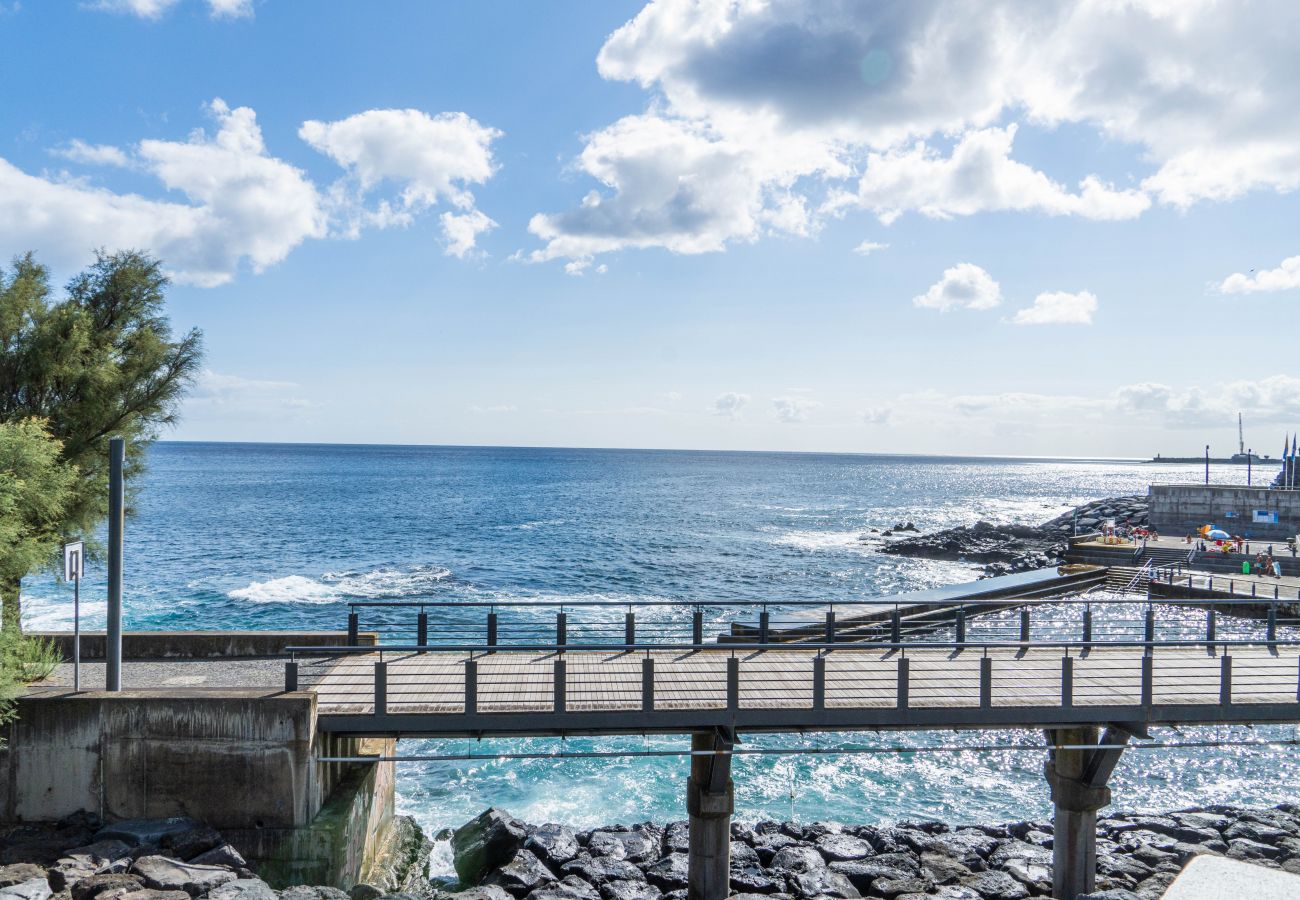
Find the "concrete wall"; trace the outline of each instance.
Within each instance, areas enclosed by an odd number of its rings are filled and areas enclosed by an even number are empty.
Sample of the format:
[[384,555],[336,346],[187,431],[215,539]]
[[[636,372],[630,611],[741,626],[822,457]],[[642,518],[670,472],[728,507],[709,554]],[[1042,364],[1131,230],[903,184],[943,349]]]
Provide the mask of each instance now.
[[[1187,533],[1204,524],[1213,523],[1233,534],[1261,538],[1281,539],[1300,533],[1300,491],[1275,490],[1270,488],[1214,485],[1166,485],[1152,484],[1149,489],[1149,517],[1152,524],[1165,535],[1172,536]],[[1252,522],[1254,510],[1266,510],[1278,513],[1279,523],[1275,525]]]
[[[319,631],[313,632],[262,631],[138,631],[123,633],[123,659],[263,657],[285,655],[285,648],[291,646],[325,647],[346,645],[347,632]],[[81,655],[83,660],[103,659],[105,655],[105,635],[103,631],[89,632],[83,631],[81,635]],[[34,636],[45,638],[54,642],[68,660],[72,658],[72,634],[68,632],[29,632]],[[377,634],[373,632],[358,633],[358,644],[372,646],[377,642]]]
[[246,857],[264,867],[269,881],[354,885],[383,840],[393,814],[394,764],[317,763],[317,757],[392,751],[391,741],[377,749],[365,746],[364,739],[317,734],[315,694],[307,692],[284,693],[266,689],[87,691],[75,694],[64,688],[39,688],[19,700],[17,719],[2,727],[6,745],[0,752],[0,821],[52,821],[82,809],[96,812],[106,820],[187,815],[221,830]]

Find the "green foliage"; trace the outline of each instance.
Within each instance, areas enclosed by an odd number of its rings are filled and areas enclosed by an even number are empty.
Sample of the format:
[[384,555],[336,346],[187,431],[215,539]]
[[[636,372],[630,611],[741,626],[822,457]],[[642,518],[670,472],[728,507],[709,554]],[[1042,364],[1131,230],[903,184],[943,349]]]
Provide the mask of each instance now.
[[[43,422],[35,418],[12,423],[0,423],[0,583],[14,583],[32,570],[52,560],[57,552],[64,518],[77,480],[76,468],[61,459],[62,444],[49,435]],[[17,623],[10,620],[5,622],[6,628]]]
[[[17,629],[0,629],[0,724],[13,720],[16,713],[15,701],[27,684],[47,677],[61,660],[61,655],[53,643],[47,640],[24,635]],[[0,748],[4,742],[0,740]]]
[[[8,273],[0,268],[0,422],[16,423],[35,418],[46,422],[51,437],[61,445],[59,459],[77,473],[67,494],[57,529],[61,536],[89,538],[107,513],[108,440],[116,435],[125,439],[128,488],[143,466],[144,452],[161,428],[174,422],[182,395],[197,374],[201,360],[201,336],[196,330],[175,341],[162,307],[167,280],[158,261],[140,252],[99,253],[96,262],[69,283],[66,299],[53,300],[47,270],[30,254],[16,259]],[[22,565],[0,571],[0,595],[4,600],[7,622],[17,618],[18,594]]]

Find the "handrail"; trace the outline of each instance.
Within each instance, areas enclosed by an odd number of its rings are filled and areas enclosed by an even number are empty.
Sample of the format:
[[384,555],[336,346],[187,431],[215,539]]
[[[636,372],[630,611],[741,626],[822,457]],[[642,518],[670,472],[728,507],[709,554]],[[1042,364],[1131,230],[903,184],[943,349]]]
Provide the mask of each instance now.
[[1153,559],[1148,559],[1137,571],[1123,589],[1123,593],[1127,593],[1133,589],[1140,581],[1143,575],[1146,574],[1149,580],[1153,567]]
[[617,643],[565,644],[546,643],[528,644],[412,644],[356,646],[289,646],[284,651],[291,655],[317,656],[337,654],[432,653],[466,653],[470,654],[604,652],[633,653],[656,651],[722,651],[734,655],[741,652],[837,651],[864,652],[922,650],[1058,649],[1137,648],[1218,648],[1252,646],[1300,646],[1300,638],[1236,638],[1162,640],[1054,640],[1026,642],[1013,640],[985,641],[844,642],[840,643],[806,642],[776,644],[766,643],[655,643],[621,644]]
[[[1070,597],[1021,597],[1013,596],[943,600],[903,601],[884,599],[853,600],[723,601],[668,600],[622,601],[466,601],[444,600],[412,601],[365,601],[347,602],[354,607],[430,608],[538,609],[575,608],[641,609],[663,607],[753,608],[757,609],[789,607],[802,608],[875,607],[885,609],[899,608],[920,610],[990,605],[1004,607],[1011,603],[1034,606],[1054,606],[1097,603],[1096,599],[1086,600],[1080,595]],[[1237,603],[1256,605],[1262,602],[1297,602],[1298,596],[1293,599],[1264,597],[1241,600],[1194,598],[1159,598],[1158,602],[1186,604],[1211,603],[1215,605]],[[1106,603],[1144,604],[1150,601],[1145,598],[1117,598]]]

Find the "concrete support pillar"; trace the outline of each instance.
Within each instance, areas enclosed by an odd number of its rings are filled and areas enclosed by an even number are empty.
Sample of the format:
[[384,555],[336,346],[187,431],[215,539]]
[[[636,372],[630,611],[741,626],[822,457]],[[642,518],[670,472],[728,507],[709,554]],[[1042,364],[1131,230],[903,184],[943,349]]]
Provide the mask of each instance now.
[[724,900],[730,893],[730,822],[734,807],[734,787],[731,777],[731,751],[736,737],[728,730],[718,729],[692,734],[692,749],[695,754],[707,753],[712,755],[693,755],[687,787],[687,805],[689,817],[689,849],[688,900]]
[[1046,730],[1050,747],[1067,746],[1078,749],[1051,749],[1044,769],[1055,808],[1053,854],[1053,898],[1072,900],[1095,889],[1096,865],[1096,829],[1097,811],[1110,803],[1110,790],[1106,785],[1123,749],[1102,749],[1109,746],[1126,744],[1131,734],[1122,727],[1111,725],[1100,735],[1097,725]]

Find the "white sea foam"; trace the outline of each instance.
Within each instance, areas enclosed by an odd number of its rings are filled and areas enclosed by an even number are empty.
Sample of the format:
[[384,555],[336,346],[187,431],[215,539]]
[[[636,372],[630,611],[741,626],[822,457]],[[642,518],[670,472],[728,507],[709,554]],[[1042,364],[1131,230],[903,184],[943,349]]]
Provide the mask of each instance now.
[[[70,588],[65,597],[36,596],[26,593],[22,594],[23,628],[28,631],[72,631],[74,623],[74,605]],[[105,600],[87,600],[83,590],[80,612],[82,629],[103,629],[106,620],[107,605]]]
[[786,532],[774,538],[772,543],[813,551],[841,551],[846,550],[865,551],[872,549],[861,540],[862,528],[849,531],[828,531],[803,529]]
[[337,590],[333,587],[300,575],[292,575],[260,582],[254,581],[249,586],[228,592],[229,598],[254,603],[291,603],[322,604],[336,602],[342,599]]
[[392,599],[423,595],[452,574],[449,569],[436,566],[418,566],[410,569],[382,568],[364,572],[326,572],[317,580],[297,574],[263,581],[255,581],[246,587],[227,592],[230,598],[255,603],[290,603],[325,604],[351,599]]

